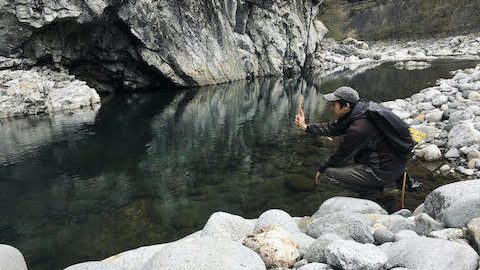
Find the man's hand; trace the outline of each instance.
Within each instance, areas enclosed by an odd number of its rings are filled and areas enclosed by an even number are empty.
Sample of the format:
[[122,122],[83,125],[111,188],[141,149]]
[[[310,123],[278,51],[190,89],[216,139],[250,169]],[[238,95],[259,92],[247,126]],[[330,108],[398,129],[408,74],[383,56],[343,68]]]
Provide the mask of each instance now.
[[315,177],[315,182],[317,185],[320,184],[321,174],[319,171],[317,171]]
[[295,124],[300,128],[303,130],[306,130],[307,128],[307,124],[306,126],[305,120],[304,113],[302,109],[300,109],[298,113],[295,117]]

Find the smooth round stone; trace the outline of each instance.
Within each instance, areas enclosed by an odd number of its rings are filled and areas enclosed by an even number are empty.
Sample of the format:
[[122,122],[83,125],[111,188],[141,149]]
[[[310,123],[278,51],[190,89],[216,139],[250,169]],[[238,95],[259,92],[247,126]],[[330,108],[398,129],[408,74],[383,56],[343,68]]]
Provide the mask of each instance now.
[[432,122],[438,122],[442,120],[443,115],[443,111],[439,110],[434,110],[429,113],[427,113],[426,117],[427,121]]
[[446,153],[444,154],[445,158],[458,158],[460,157],[460,153],[458,149],[456,148],[452,148]]
[[293,233],[294,232],[298,232],[300,231],[296,223],[292,217],[286,212],[282,210],[278,209],[270,209],[261,214],[258,219],[254,227],[254,232],[261,228],[273,225],[277,225],[282,227],[288,231]]
[[480,101],[480,93],[477,91],[473,91],[468,94],[468,99],[474,101]]
[[344,197],[340,196],[336,196],[324,201],[317,211],[311,216],[317,219],[324,216],[335,213],[343,212],[350,213],[375,214],[388,214],[380,205],[375,202],[368,200],[356,198]]
[[432,144],[431,144],[426,147],[416,152],[416,155],[428,161],[432,161],[440,159],[442,156],[440,149],[436,145]]

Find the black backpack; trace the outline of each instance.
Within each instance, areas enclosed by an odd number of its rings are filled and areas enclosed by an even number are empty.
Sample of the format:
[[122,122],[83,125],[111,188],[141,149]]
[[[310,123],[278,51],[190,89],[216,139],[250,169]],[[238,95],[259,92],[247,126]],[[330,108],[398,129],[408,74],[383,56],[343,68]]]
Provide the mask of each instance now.
[[397,156],[402,157],[407,157],[411,156],[415,143],[412,138],[409,130],[409,126],[401,119],[391,111],[377,103],[373,102],[368,102],[366,109],[366,114],[368,118],[377,128],[391,146]]

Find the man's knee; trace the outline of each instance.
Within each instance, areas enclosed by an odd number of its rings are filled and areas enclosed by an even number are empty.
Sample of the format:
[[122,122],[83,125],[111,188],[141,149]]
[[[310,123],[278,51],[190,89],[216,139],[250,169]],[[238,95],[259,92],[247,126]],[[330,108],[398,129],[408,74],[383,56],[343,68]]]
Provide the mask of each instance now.
[[323,178],[331,182],[336,184],[340,184],[342,181],[342,174],[339,168],[335,168],[329,167],[330,168],[326,168],[325,170],[322,174]]

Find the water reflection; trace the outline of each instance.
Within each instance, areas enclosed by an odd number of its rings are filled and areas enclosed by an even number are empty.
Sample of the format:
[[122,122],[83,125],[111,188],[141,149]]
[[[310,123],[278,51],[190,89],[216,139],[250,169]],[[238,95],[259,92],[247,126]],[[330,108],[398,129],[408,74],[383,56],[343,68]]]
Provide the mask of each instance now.
[[0,203],[5,206],[0,211],[0,242],[16,246],[26,255],[30,270],[58,269],[77,262],[104,258],[124,250],[138,246],[174,240],[202,227],[209,215],[216,211],[225,211],[248,217],[255,217],[268,208],[281,208],[297,216],[312,214],[324,199],[337,195],[354,195],[326,184],[315,187],[312,180],[318,161],[334,150],[335,143],[307,136],[293,126],[299,93],[305,95],[304,108],[308,120],[317,121],[327,119],[326,105],[320,96],[344,84],[354,86],[364,97],[385,100],[408,96],[425,87],[436,77],[447,76],[449,70],[476,65],[472,62],[435,64],[432,69],[409,73],[394,69],[390,63],[358,74],[345,73],[327,77],[316,76],[309,79],[264,79],[176,92],[164,91],[154,94],[134,94],[104,99],[101,109],[95,117],[85,117],[86,121],[69,121],[61,122],[48,118],[2,121],[0,135]]

